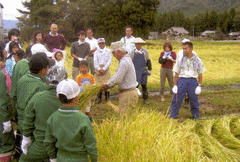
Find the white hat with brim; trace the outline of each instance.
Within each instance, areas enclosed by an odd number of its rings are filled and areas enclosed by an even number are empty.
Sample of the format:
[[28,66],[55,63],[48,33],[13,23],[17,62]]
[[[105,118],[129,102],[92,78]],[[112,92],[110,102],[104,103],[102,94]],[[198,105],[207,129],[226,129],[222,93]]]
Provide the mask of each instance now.
[[81,86],[78,86],[77,82],[72,79],[66,79],[64,80],[63,80],[58,84],[56,90],[58,98],[60,93],[61,94],[62,94],[66,96],[68,100],[69,99],[72,99],[79,95],[79,93],[83,91],[83,88],[79,87]]
[[182,43],[188,42],[192,42],[188,39],[184,38],[182,41]]
[[114,50],[115,51],[120,48],[125,48],[124,43],[121,41],[115,41],[117,42],[112,42],[111,45],[111,54]]
[[37,43],[39,44],[35,44],[31,47],[31,51],[32,55],[33,55],[39,52],[45,53],[47,56],[48,57],[53,57],[53,54],[47,50],[45,46],[43,44]]
[[140,43],[141,44],[146,43],[142,38],[138,37],[136,38],[131,42],[134,43]]

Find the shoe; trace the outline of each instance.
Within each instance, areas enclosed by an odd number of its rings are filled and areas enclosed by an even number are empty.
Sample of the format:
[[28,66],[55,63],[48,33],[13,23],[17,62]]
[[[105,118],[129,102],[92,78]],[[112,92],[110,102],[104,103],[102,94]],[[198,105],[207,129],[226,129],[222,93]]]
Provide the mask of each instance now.
[[148,105],[151,104],[146,100],[144,100],[144,103]]
[[102,95],[102,92],[99,92],[97,95],[97,100],[95,101],[98,105],[101,101]]
[[162,102],[166,101],[162,96],[161,100]]

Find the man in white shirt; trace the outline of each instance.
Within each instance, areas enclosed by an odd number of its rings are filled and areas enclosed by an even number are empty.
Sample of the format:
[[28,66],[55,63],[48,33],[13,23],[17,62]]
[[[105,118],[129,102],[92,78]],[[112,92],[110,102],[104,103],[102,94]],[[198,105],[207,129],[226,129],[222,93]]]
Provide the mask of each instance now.
[[100,47],[98,47],[98,43],[97,38],[96,40],[93,36],[93,31],[90,27],[89,30],[88,28],[86,32],[87,34],[87,39],[86,37],[85,41],[90,44],[90,54],[88,56],[88,66],[91,71],[91,74],[94,75],[95,71],[94,67],[94,63],[93,59],[95,51]]
[[[104,38],[99,38],[98,41],[99,48],[95,51],[94,58],[94,64],[95,72],[94,77],[97,83],[103,84],[107,82],[110,78],[111,73],[109,69],[110,66],[112,61],[112,55],[110,49],[106,48],[106,43]],[[97,101],[95,102],[99,103],[101,102],[102,94],[101,90],[97,95],[98,97]],[[106,102],[108,99],[110,94],[110,90],[106,90],[105,93]]]
[[176,118],[178,114],[183,99],[187,91],[191,103],[191,107],[192,119],[199,119],[199,105],[198,96],[201,92],[202,74],[206,70],[200,58],[199,58],[192,52],[193,50],[193,46],[191,42],[186,42],[184,43],[183,44],[183,50],[184,56],[183,54],[182,59],[177,59],[176,64],[173,69],[175,73],[174,80],[174,86],[172,89],[174,96],[172,101],[170,118]]
[[124,43],[120,41],[116,41],[118,42],[112,42],[111,45],[111,50],[113,54],[114,57],[118,60],[119,60],[118,68],[116,74],[112,77],[108,83],[102,85],[102,89],[107,89],[116,85],[118,85],[119,93],[119,106],[120,120],[126,118],[126,114],[127,114],[131,106],[135,106],[137,104],[138,100],[138,95],[136,91],[136,87],[138,84],[136,80],[136,74],[134,66],[132,61],[130,57],[126,52],[126,50],[124,46]]
[[120,41],[124,43],[126,49],[128,54],[135,48],[135,44],[131,42],[135,41],[133,40],[136,38],[132,36],[133,30],[133,28],[129,26],[128,25],[125,29],[126,35],[125,37],[122,37]]
[[[185,108],[189,108],[189,104],[190,102],[188,94],[186,93],[184,101],[185,101],[184,106]],[[183,50],[180,50],[177,54],[177,59],[181,59],[182,58],[184,54],[183,55]],[[188,39],[184,38],[182,41],[182,45],[187,42],[192,42]],[[197,55],[196,52],[192,51],[193,54]]]

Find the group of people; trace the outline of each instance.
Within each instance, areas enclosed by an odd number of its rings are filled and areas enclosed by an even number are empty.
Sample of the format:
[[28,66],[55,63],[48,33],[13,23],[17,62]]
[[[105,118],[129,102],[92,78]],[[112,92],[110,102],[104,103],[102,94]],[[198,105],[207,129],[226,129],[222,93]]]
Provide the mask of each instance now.
[[[64,67],[66,55],[65,49],[66,41],[62,35],[57,33],[58,29],[57,24],[52,24],[50,30],[49,34],[45,35],[40,31],[36,31],[33,36],[33,43],[26,50],[26,54],[22,49],[18,42],[20,32],[16,29],[9,30],[9,43],[6,44],[1,41],[0,52],[0,110],[1,108],[0,118],[2,123],[0,139],[0,158],[9,160],[14,149],[16,150],[14,157],[22,162],[29,161],[80,161],[88,161],[89,154],[91,161],[97,161],[97,148],[96,139],[91,125],[92,119],[90,111],[91,103],[86,107],[85,114],[80,111],[78,107],[79,93],[83,92],[84,86],[94,85],[96,82],[102,84],[101,89],[97,95],[96,103],[100,103],[102,99],[102,93],[105,92],[105,99],[108,100],[110,95],[110,89],[118,84],[119,96],[119,112],[120,120],[125,120],[129,112],[130,108],[135,106],[141,93],[138,88],[141,84],[142,90],[143,102],[148,105],[147,77],[151,75],[152,66],[149,53],[147,49],[142,47],[146,42],[141,38],[132,37],[133,31],[132,27],[128,26],[125,28],[126,36],[115,42],[111,42],[111,49],[107,49],[105,38],[94,39],[92,28],[77,33],[78,41],[72,43],[71,50],[71,55],[73,58],[72,79],[68,79],[68,74]],[[173,52],[171,43],[167,42],[163,45],[164,52],[160,53],[159,61],[162,65],[160,73],[161,83],[160,91],[161,101],[165,101],[164,94],[164,88],[166,77],[170,86],[170,94],[174,94],[172,101],[170,118],[176,118],[184,96],[188,96],[190,100],[192,115],[193,119],[199,119],[199,107],[198,96],[201,92],[202,73],[205,69],[201,60],[193,50],[193,45],[189,40],[183,39],[183,50],[177,54]],[[116,73],[111,79],[111,74],[109,69],[112,59],[112,54],[119,62]],[[13,132],[13,121],[17,126],[17,131]]]

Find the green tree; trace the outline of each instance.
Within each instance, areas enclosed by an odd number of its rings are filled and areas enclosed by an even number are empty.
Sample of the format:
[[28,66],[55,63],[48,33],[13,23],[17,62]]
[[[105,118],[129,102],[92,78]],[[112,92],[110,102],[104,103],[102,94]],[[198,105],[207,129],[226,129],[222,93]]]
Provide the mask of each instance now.
[[216,30],[218,22],[218,14],[215,10],[211,10],[209,15],[209,19],[210,25],[209,26],[210,30]]
[[240,13],[238,14],[234,17],[233,24],[233,28],[234,26],[235,31],[240,31]]

